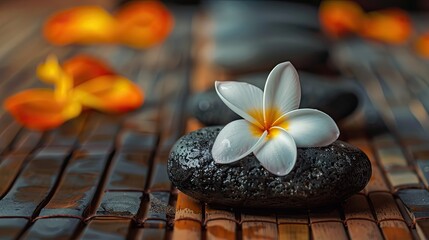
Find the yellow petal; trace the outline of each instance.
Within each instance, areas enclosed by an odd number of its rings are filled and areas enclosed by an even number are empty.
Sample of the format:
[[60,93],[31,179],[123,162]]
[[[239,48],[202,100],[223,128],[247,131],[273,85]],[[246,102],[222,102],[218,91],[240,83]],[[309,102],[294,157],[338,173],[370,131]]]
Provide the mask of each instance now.
[[112,37],[113,37],[116,24],[115,19],[105,10],[97,6],[81,6],[54,13],[47,21],[44,26],[43,32],[46,39],[53,44],[60,45],[64,45],[76,43],[80,44],[99,43],[109,43],[113,41]]
[[64,99],[68,97],[71,87],[72,89],[73,81],[70,75],[64,72],[61,66],[59,65],[58,60],[55,55],[49,55],[44,63],[40,64],[37,69],[37,74],[40,79],[45,82],[55,84],[55,93],[58,100]]
[[47,83],[51,83],[53,84],[57,82],[60,77],[64,74],[62,70],[60,65],[59,65],[57,57],[54,55],[49,55],[44,63],[40,64],[37,69],[37,76],[43,81]]

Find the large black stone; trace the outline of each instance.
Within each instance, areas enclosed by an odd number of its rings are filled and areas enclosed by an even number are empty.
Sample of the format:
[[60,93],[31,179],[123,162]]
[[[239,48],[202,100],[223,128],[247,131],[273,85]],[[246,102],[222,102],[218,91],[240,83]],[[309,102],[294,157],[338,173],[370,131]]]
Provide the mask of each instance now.
[[[301,90],[302,97],[301,101],[300,108],[312,108],[320,110],[331,116],[335,121],[339,121],[350,115],[357,107],[359,103],[359,99],[355,89],[346,82],[341,80],[335,81],[330,81],[316,75],[304,72],[300,72]],[[240,118],[223,103],[213,88],[204,92],[198,93],[191,97],[188,106],[188,110],[192,116],[196,118],[202,123],[207,126],[220,125],[224,125],[232,121]],[[268,73],[254,74],[243,77],[237,81],[247,82],[263,89]]]
[[211,149],[215,139],[222,127],[208,127],[189,133],[178,140],[171,152],[168,164],[168,172],[170,179],[176,186],[180,190],[186,194],[205,202],[216,205],[223,205],[236,207],[257,208],[304,208],[318,207],[337,203],[362,190],[369,181],[371,174],[371,165],[366,155],[355,147],[344,142],[337,141],[327,147],[311,148],[299,148],[297,161],[293,170],[286,176],[280,177],[272,174],[263,168],[254,156],[250,155],[233,164],[220,165],[215,163],[211,155]]

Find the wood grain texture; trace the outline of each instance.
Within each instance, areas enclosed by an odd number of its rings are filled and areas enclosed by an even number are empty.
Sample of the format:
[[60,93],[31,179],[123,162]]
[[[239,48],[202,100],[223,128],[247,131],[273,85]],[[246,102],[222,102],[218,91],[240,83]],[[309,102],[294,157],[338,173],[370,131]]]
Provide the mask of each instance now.
[[376,218],[379,222],[382,221],[395,219],[398,220],[403,220],[403,218],[400,212],[392,195],[393,194],[387,193],[371,193],[369,196],[370,199],[374,210],[375,212]]
[[6,194],[8,189],[11,185],[15,179],[23,164],[27,157],[27,155],[23,154],[10,154],[5,156],[1,157],[0,168],[0,196],[2,196]]
[[346,200],[344,205],[343,206],[345,217],[347,221],[351,219],[366,219],[370,221],[374,221],[374,217],[366,196],[360,194],[356,194]]
[[206,239],[211,240],[231,240],[236,239],[237,229],[237,225],[236,221],[233,221],[225,219],[217,219],[207,222],[206,227]]
[[413,239],[413,238],[409,229],[407,225],[403,221],[391,220],[386,220],[388,221],[384,221],[379,224],[382,231],[383,235],[386,240],[404,240]]
[[340,222],[317,222],[319,223],[315,223],[311,224],[311,229],[313,238],[315,239],[326,240],[331,240],[335,235],[335,239],[342,240],[346,240],[349,238],[348,237],[343,224]]
[[90,221],[84,230],[79,239],[86,239],[90,240],[95,239],[105,239],[109,238],[120,239],[124,239],[128,236],[131,220],[129,219],[101,219],[95,218]]
[[247,222],[243,222],[242,225],[242,238],[243,240],[264,239],[270,239],[275,240],[273,239],[278,239],[278,233],[277,224],[269,222],[254,220],[256,221]]
[[347,227],[349,235],[352,240],[364,240],[369,239],[378,240],[382,240],[383,238],[382,234],[378,226],[375,222],[366,220],[356,220],[352,219],[347,221]]
[[309,226],[306,224],[294,224],[290,223],[292,224],[279,224],[278,227],[278,231],[279,231],[278,235],[279,239],[283,239],[287,240],[288,239],[305,240],[310,239],[310,233]]

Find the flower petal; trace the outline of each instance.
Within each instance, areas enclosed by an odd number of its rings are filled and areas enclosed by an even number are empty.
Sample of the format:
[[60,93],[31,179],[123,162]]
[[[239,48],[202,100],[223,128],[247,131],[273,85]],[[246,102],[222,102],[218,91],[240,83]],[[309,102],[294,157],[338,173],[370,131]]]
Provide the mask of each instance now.
[[102,111],[115,113],[119,113],[133,110],[141,106],[143,102],[143,94],[137,85],[123,77],[114,75],[112,76],[102,76],[87,81],[77,86],[74,90],[74,97],[84,106],[90,107]]
[[223,81],[223,82],[215,81],[215,88],[219,96],[224,103],[233,111],[245,119],[252,123],[261,127],[263,127],[263,121],[262,102],[263,94],[262,90],[250,84],[242,82]]
[[290,112],[285,115],[285,121],[282,125],[286,130],[294,139],[298,147],[319,147],[328,145],[334,142],[338,137],[340,133],[338,128],[336,124],[332,118],[326,114],[320,111],[313,109],[299,109],[294,111]]
[[88,55],[80,54],[82,55],[77,55],[71,58],[64,62],[63,67],[65,73],[69,75],[73,78],[73,85],[76,86],[80,85],[82,83],[94,78],[107,75],[115,75],[115,73],[107,64],[100,60],[94,57]]
[[47,21],[44,26],[43,32],[46,39],[53,44],[60,45],[64,45],[76,43],[84,44],[93,43],[109,43],[115,40],[113,39],[116,27],[116,20],[106,11],[104,9],[97,6],[81,6],[54,13]]
[[326,33],[332,37],[337,38],[342,37],[355,32],[359,30],[362,21],[364,17],[364,13],[361,7],[357,3],[353,1],[335,0],[322,1],[319,12],[320,22],[322,26]]
[[232,122],[228,124],[221,130],[214,143],[212,150],[212,155],[215,162],[223,164],[230,163],[234,162],[248,155],[255,149],[256,149],[266,136],[267,132],[259,132],[257,127],[251,124],[245,120],[240,119]]
[[412,32],[412,22],[409,16],[405,11],[398,9],[387,9],[369,13],[363,22],[359,33],[363,36],[372,39],[387,43],[396,44],[402,44],[406,42],[409,38]]
[[119,41],[134,47],[143,48],[149,47],[155,45],[164,41],[173,29],[174,21],[173,15],[169,11],[161,2],[155,1],[134,1],[136,2],[131,2],[122,7],[115,15],[118,25],[116,36]]
[[4,106],[15,118],[19,122],[27,128],[38,130],[46,130],[54,128],[60,125],[64,122],[79,115],[81,111],[81,106],[80,104],[69,99],[62,100],[58,100],[54,92],[48,89],[33,89],[21,92],[10,97],[5,100]]
[[270,134],[266,138],[264,142],[254,153],[256,157],[260,162],[262,166],[270,172],[276,175],[281,176],[287,175],[293,168],[295,164],[297,155],[297,149],[293,138],[284,130],[280,128],[274,127],[270,129]]
[[284,114],[299,107],[301,95],[301,91],[298,73],[290,62],[283,62],[274,67],[268,76],[263,95],[264,120],[266,125],[271,126],[274,121],[275,121]]

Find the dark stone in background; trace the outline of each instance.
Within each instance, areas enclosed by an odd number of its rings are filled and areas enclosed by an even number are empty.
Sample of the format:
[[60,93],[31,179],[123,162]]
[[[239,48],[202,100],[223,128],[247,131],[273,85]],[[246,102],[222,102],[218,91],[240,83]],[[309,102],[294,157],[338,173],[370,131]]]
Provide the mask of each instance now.
[[[300,108],[312,108],[320,110],[331,116],[335,121],[339,121],[352,113],[356,109],[359,104],[359,98],[354,89],[345,82],[340,80],[336,81],[332,81],[326,80],[322,77],[308,73],[299,72],[301,84],[301,89],[302,95]],[[213,88],[201,93],[198,93],[191,97],[188,106],[188,112],[206,126],[217,125],[224,125],[232,121],[240,118],[223,103]],[[269,72],[254,74],[242,77],[238,81],[247,82],[263,89]]]
[[252,72],[272,69],[278,62],[292,61],[297,69],[317,69],[325,65],[329,55],[330,42],[321,31],[318,16],[318,8],[302,4],[275,2],[268,4],[264,2],[250,1],[214,1],[209,3],[208,9],[213,20],[213,36],[215,44],[214,50],[207,58],[226,71],[235,73]]
[[371,165],[366,155],[354,146],[338,141],[326,147],[314,148],[299,148],[297,162],[291,173],[283,177],[276,176],[270,173],[262,167],[254,156],[250,155],[233,164],[221,165],[215,163],[211,155],[211,149],[215,139],[222,127],[208,127],[190,133],[182,137],[173,148],[168,163],[168,172],[170,179],[177,188],[186,194],[200,200],[211,204],[250,208],[313,208],[337,203],[362,190],[369,181],[371,174]]

